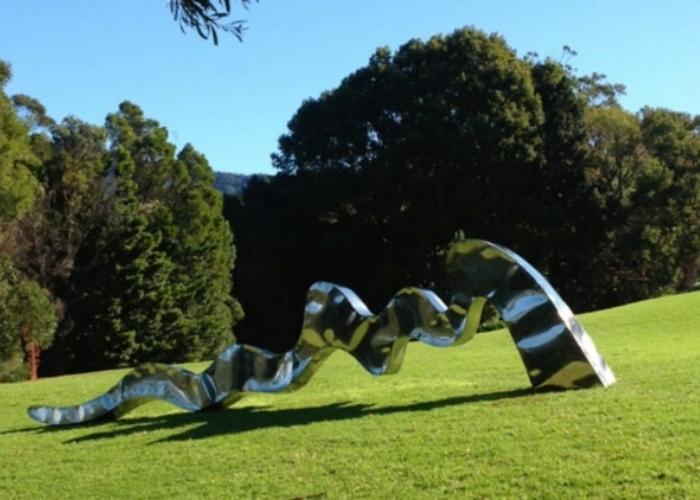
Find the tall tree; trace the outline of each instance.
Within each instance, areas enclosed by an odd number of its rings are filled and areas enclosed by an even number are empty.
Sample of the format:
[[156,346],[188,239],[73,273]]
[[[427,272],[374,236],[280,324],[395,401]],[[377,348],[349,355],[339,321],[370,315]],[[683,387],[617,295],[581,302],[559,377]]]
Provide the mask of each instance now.
[[637,224],[643,227],[641,233],[657,250],[656,255],[645,253],[642,264],[655,292],[671,289],[687,289],[700,278],[700,117],[662,109],[644,108],[641,113],[641,131],[643,145],[662,167],[649,172],[641,181],[635,197]]
[[530,221],[527,234],[521,234],[518,241],[520,251],[529,255],[540,255],[536,259],[539,267],[577,310],[597,307],[595,288],[595,257],[599,241],[603,237],[601,209],[591,200],[591,189],[585,178],[586,156],[585,112],[587,107],[585,97],[581,95],[578,81],[567,67],[550,59],[532,64],[532,76],[536,92],[542,103],[544,120],[539,132],[543,145],[537,168],[526,178],[527,186],[523,193],[522,206]]
[[[4,247],[20,270],[50,292],[60,319],[59,326],[53,346],[46,354],[42,370],[46,373],[61,373],[65,360],[66,339],[71,333],[73,322],[70,305],[75,294],[73,274],[78,256],[86,242],[104,221],[108,205],[106,201],[108,193],[104,175],[105,135],[103,130],[73,118],[67,118],[61,124],[51,126],[49,138],[36,138],[34,145],[41,145],[39,154],[45,158],[37,172],[41,180],[41,193],[32,209],[14,223],[6,238]],[[48,142],[48,150],[43,147],[44,141]]]
[[2,225],[26,212],[33,205],[38,185],[30,169],[39,163],[32,150],[28,127],[18,116],[11,100],[4,92],[4,87],[11,78],[11,69],[9,64],[0,59],[0,236],[2,229]]
[[[18,113],[13,102],[4,92],[4,87],[11,77],[11,67],[0,59],[0,251],[0,339],[0,378],[12,377],[6,370],[7,364],[25,357],[29,368],[29,378],[36,379],[41,349],[48,347],[52,341],[56,323],[55,313],[47,292],[36,282],[28,278],[15,268],[7,255],[9,249],[16,249],[13,238],[18,220],[33,211],[37,196],[41,196],[41,189],[32,172],[40,163],[40,159],[34,154],[29,126]],[[22,351],[26,352],[26,356],[22,356]]]
[[605,272],[605,281],[595,290],[605,306],[637,300],[661,293],[687,288],[694,283],[698,275],[700,212],[700,142],[697,135],[698,118],[666,110],[646,108],[636,115],[625,111],[615,103],[590,107],[586,112],[587,148],[586,180],[592,189],[592,198],[605,216],[601,226],[606,231],[598,252],[598,267]]
[[[407,243],[425,258],[437,245],[467,223],[469,232],[492,238],[509,228],[508,234],[526,228],[523,222],[514,223],[513,213],[519,208],[518,196],[528,184],[519,182],[531,174],[541,153],[539,130],[544,118],[527,63],[519,60],[500,37],[465,28],[447,36],[436,36],[425,42],[411,40],[392,55],[387,49],[378,49],[367,65],[346,78],[339,87],[303,104],[289,123],[289,133],[280,138],[280,152],[274,156],[274,165],[284,174],[325,173],[340,175],[358,173],[356,179],[372,189],[349,189],[327,210],[345,219],[367,218],[359,222],[379,237]],[[499,210],[491,210],[495,195],[507,181],[510,195],[498,199]]]
[[[112,239],[112,230],[98,241],[94,254],[102,254],[108,268],[114,261],[125,274],[103,294],[117,297],[120,289],[136,297],[150,297],[149,313],[153,320],[147,323],[145,313],[138,312],[138,301],[124,297],[119,307],[112,305],[109,313],[104,316],[112,329],[118,330],[117,318],[126,326],[132,317],[141,318],[138,325],[125,327],[123,339],[100,349],[113,353],[122,352],[122,358],[101,358],[100,368],[116,361],[120,364],[139,362],[146,359],[176,361],[191,360],[213,355],[225,344],[233,341],[232,326],[241,310],[231,295],[231,272],[234,256],[231,233],[221,214],[221,195],[213,189],[213,175],[205,158],[188,145],[176,156],[174,146],[168,142],[168,131],[154,120],[147,119],[136,105],[124,101],[117,112],[108,116],[106,126],[112,151],[110,161],[115,170],[117,216],[115,224],[117,240]],[[131,292],[123,284],[131,280],[148,289]],[[87,297],[83,311],[92,308],[105,309],[106,302],[92,305]],[[102,325],[87,325],[82,328],[96,336]],[[99,265],[80,280],[85,283],[94,272],[102,272]],[[122,248],[110,255],[109,248]],[[126,249],[119,241],[128,242]],[[133,264],[128,264],[130,258],[136,259]],[[128,248],[141,249],[134,253]],[[137,279],[138,273],[146,274]]]
[[[260,331],[274,331],[274,320],[252,311],[279,310],[278,294],[302,299],[306,287],[319,278],[342,282],[356,289],[372,308],[382,307],[391,294],[406,284],[430,286],[445,292],[441,251],[455,232],[461,229],[472,236],[495,240],[518,249],[539,266],[557,273],[557,282],[564,282],[575,272],[584,242],[594,231],[595,216],[582,214],[589,205],[580,190],[583,183],[583,100],[577,93],[577,82],[561,66],[551,62],[536,64],[518,58],[500,37],[465,28],[450,35],[410,41],[392,54],[387,48],[378,49],[367,64],[344,79],[338,87],[304,103],[290,121],[272,161],[280,173],[271,181],[252,182],[241,201],[228,204],[239,243],[241,264],[235,277],[249,320],[242,323],[238,334],[250,341]],[[578,220],[592,220],[576,234],[566,222],[576,211]],[[261,288],[256,277],[270,275],[273,264],[273,290]],[[559,254],[548,239],[566,237],[567,251]],[[299,318],[289,316],[290,330],[297,328]],[[293,341],[298,332],[285,333],[285,342]]]
[[231,295],[232,288],[231,275],[235,258],[235,251],[232,234],[222,214],[222,195],[213,188],[213,173],[205,157],[188,144],[178,153],[172,190],[173,201],[171,209],[176,231],[164,242],[175,264],[175,268],[171,278],[172,285],[176,293],[176,304],[185,314],[183,326],[187,332],[179,348],[180,356],[189,359],[198,359],[216,352],[224,345],[233,341],[232,326],[243,315],[240,305]]
[[115,146],[112,165],[115,185],[114,200],[115,215],[112,227],[104,228],[97,242],[98,247],[94,265],[76,276],[81,297],[74,306],[77,324],[72,339],[72,349],[80,370],[124,366],[150,360],[156,361],[168,359],[168,353],[172,352],[178,321],[181,315],[175,306],[169,281],[173,266],[167,255],[159,248],[162,237],[149,220],[149,212],[152,208],[140,202],[134,177],[135,166],[127,150],[120,146]]

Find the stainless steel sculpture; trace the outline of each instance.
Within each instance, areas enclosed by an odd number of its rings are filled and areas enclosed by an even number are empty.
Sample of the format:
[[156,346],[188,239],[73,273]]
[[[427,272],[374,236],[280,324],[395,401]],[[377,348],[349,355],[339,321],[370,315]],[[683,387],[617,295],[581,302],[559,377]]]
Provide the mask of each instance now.
[[507,249],[482,240],[468,240],[454,243],[447,254],[447,272],[453,295],[449,307],[431,290],[407,288],[398,292],[378,315],[373,315],[355,293],[346,288],[326,282],[314,283],[308,292],[301,334],[295,347],[286,353],[274,353],[248,345],[234,344],[221,353],[203,373],[197,374],[178,367],[159,364],[147,364],[133,370],[105,394],[85,403],[70,407],[32,407],[27,411],[34,420],[52,425],[75,424],[106,418],[116,418],[151,400],[161,399],[189,411],[224,408],[243,397],[246,392],[275,392],[296,390],[304,386],[329,355],[336,349],[346,351],[371,373],[377,375],[393,373],[399,371],[408,342],[414,340],[441,347],[462,344],[473,337],[479,324],[483,306],[487,300],[495,306],[508,328],[523,361],[532,385],[536,388],[548,387],[565,389],[613,385],[615,377],[572,312],[544,277],[521,257]]

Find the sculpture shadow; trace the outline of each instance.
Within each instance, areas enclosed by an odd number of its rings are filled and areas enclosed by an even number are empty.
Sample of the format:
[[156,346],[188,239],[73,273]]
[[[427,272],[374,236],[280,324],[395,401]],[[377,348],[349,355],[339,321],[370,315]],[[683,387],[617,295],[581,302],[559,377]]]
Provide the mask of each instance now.
[[[531,388],[463,396],[448,397],[436,400],[399,405],[376,407],[372,404],[343,402],[313,407],[274,409],[267,407],[253,407],[235,408],[219,411],[169,414],[157,417],[146,417],[118,420],[114,421],[110,429],[73,438],[64,443],[69,444],[121,437],[133,434],[175,429],[187,427],[184,431],[154,441],[149,444],[203,439],[221,435],[233,435],[270,428],[284,428],[307,425],[320,422],[330,422],[356,419],[371,415],[386,415],[405,412],[419,412],[465,404],[516,398],[533,395],[535,391]],[[70,429],[76,430],[75,426],[68,427],[44,427],[41,432],[53,432]]]

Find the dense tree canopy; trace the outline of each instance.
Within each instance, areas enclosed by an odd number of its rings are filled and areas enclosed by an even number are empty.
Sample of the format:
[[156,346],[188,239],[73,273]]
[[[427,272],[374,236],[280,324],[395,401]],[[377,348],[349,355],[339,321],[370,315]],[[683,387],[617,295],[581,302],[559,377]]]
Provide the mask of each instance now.
[[[386,48],[377,49],[367,65],[345,78],[338,88],[303,103],[289,123],[289,132],[281,137],[273,162],[281,173],[270,182],[251,182],[240,208],[230,205],[240,247],[251,252],[247,257],[243,252],[237,280],[247,317],[264,321],[262,310],[280,306],[280,296],[292,297],[299,308],[306,287],[319,277],[344,283],[358,290],[374,309],[381,307],[391,294],[408,283],[444,289],[441,250],[456,231],[518,247],[539,264],[555,268],[553,252],[541,243],[553,237],[569,236],[572,224],[551,224],[551,219],[563,220],[586,199],[577,192],[581,183],[583,100],[576,95],[575,81],[558,64],[547,62],[535,65],[518,58],[500,37],[465,28],[447,36],[436,36],[425,42],[410,40],[393,54]],[[268,275],[261,261],[275,262],[273,299],[253,284],[254,276]],[[253,327],[250,318],[239,331],[243,337],[275,328],[271,321]],[[293,339],[299,316],[285,338]],[[263,219],[269,231],[255,230]],[[593,228],[587,223],[576,228],[583,232]],[[577,257],[574,244],[568,254]]]
[[37,159],[32,151],[27,127],[16,115],[11,99],[4,93],[4,87],[11,77],[10,65],[0,60],[0,232],[3,224],[17,217],[30,208],[33,204],[38,185],[31,173],[31,168],[37,164]]
[[375,309],[381,308],[395,291],[408,284],[429,286],[445,292],[441,251],[456,231],[502,243],[517,250],[543,271],[576,309],[590,310],[689,286],[697,279],[697,197],[698,193],[697,120],[662,110],[645,110],[636,116],[621,109],[616,98],[625,86],[608,83],[602,74],[577,77],[568,66],[549,60],[519,59],[500,37],[465,28],[427,41],[411,40],[393,53],[384,47],[377,50],[366,65],[346,77],[338,87],[304,102],[290,121],[272,161],[279,172],[274,178],[252,180],[241,199],[229,199],[225,210],[235,229],[241,259],[235,276],[246,317],[238,332],[241,339],[279,349],[287,348],[297,338],[305,290],[315,279],[331,280],[351,286]]
[[[233,339],[232,326],[243,311],[231,294],[231,274],[235,253],[231,233],[222,214],[222,197],[213,187],[213,174],[205,157],[188,144],[178,153],[165,128],[145,116],[138,106],[124,101],[102,128],[68,117],[58,124],[49,118],[40,102],[26,95],[10,96],[0,95],[1,198],[0,256],[3,260],[2,291],[2,348],[0,352],[0,374],[16,370],[16,360],[23,357],[37,366],[41,349],[45,351],[41,362],[42,373],[51,374],[130,365],[145,361],[185,361],[211,356]],[[9,66],[2,64],[3,83],[9,78]],[[25,346],[26,357],[17,346]]]
[[[569,66],[553,61],[519,56],[499,37],[468,28],[423,40],[410,40],[394,52],[380,47],[364,66],[346,77],[337,87],[304,102],[292,117],[272,159],[278,175],[252,177],[241,195],[223,198],[213,187],[214,177],[206,158],[189,144],[177,151],[165,128],[127,100],[98,127],[71,117],[55,123],[35,98],[0,94],[0,377],[12,378],[22,360],[40,362],[43,373],[52,374],[130,365],[145,361],[182,361],[208,358],[233,339],[232,325],[246,314],[236,331],[241,341],[281,352],[298,340],[306,290],[314,281],[327,280],[350,286],[376,311],[402,286],[417,285],[448,293],[443,268],[444,248],[455,234],[492,240],[513,248],[543,272],[576,310],[589,310],[698,286],[700,275],[700,117],[650,107],[631,114],[616,99],[625,86],[608,82],[601,73],[578,77]],[[214,39],[231,2],[171,1],[174,15],[186,26]],[[235,250],[230,225],[235,231],[239,257],[234,276],[241,305],[231,294]],[[10,65],[0,63],[0,86],[10,78]]]
[[[36,378],[39,350],[48,347],[52,342],[56,324],[56,316],[48,293],[37,283],[15,268],[7,254],[3,251],[0,255],[0,380],[11,380],[18,375],[22,365],[16,361],[23,359],[25,351],[29,362],[29,377]],[[30,128],[17,113],[12,99],[5,94],[4,87],[11,77],[10,65],[0,60],[0,248],[4,248],[13,231],[12,226],[16,220],[31,211],[37,197],[41,195],[41,187],[33,174],[41,159],[34,153]]]
[[[36,378],[38,363],[38,351],[51,345],[56,325],[56,316],[48,295],[37,283],[26,278],[19,273],[4,256],[0,255],[0,365],[17,358],[21,358],[25,351],[29,357],[29,375],[32,379]],[[0,382],[10,380],[19,375],[13,365],[9,371],[5,366],[0,372]]]
[[94,233],[78,255],[81,265],[73,274],[74,306],[76,311],[68,338],[68,350],[75,358],[63,369],[95,368],[128,365],[146,361],[192,360],[212,355],[233,339],[232,326],[242,313],[237,303],[231,296],[231,275],[234,253],[231,234],[221,214],[221,195],[213,189],[213,174],[205,158],[188,144],[177,155],[174,145],[168,142],[168,131],[154,120],[146,118],[138,106],[124,101],[117,112],[107,116],[106,128],[110,149],[105,156],[105,175],[99,179],[112,191],[105,202],[109,209],[105,216],[110,223]]

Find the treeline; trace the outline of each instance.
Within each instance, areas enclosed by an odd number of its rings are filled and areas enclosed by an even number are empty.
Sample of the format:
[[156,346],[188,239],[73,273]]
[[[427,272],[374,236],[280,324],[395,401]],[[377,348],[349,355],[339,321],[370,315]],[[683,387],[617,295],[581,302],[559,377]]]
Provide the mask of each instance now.
[[[0,378],[10,380],[25,376],[27,362],[31,374],[56,374],[132,365],[147,361],[186,361],[209,357],[234,339],[232,326],[243,313],[231,294],[231,273],[235,256],[231,233],[222,215],[222,197],[213,187],[213,174],[205,157],[188,144],[179,151],[168,141],[168,131],[130,102],[123,102],[101,128],[70,117],[56,124],[38,101],[23,95],[8,96],[0,93]],[[10,66],[0,62],[0,85],[4,86],[10,78]]]
[[[332,281],[351,287],[377,312],[399,288],[414,285],[449,293],[443,273],[443,252],[455,234],[487,239],[512,248],[542,271],[576,311],[592,310],[697,286],[700,270],[700,118],[663,109],[645,108],[635,114],[622,109],[616,98],[625,87],[608,83],[600,74],[578,77],[571,68],[556,61],[517,56],[500,37],[465,28],[450,35],[410,41],[394,52],[380,47],[366,65],[345,78],[338,87],[303,103],[291,120],[272,159],[278,175],[250,177],[242,195],[223,198],[213,187],[214,176],[204,156],[188,145],[178,152],[168,140],[167,130],[127,101],[99,127],[70,117],[56,124],[34,98],[0,94],[0,376],[7,380],[30,371],[53,374],[131,365],[146,361],[174,362],[207,358],[232,340],[235,322],[237,340],[278,351],[290,348],[298,338],[307,288],[316,280]],[[0,86],[10,79],[9,65],[0,64]],[[235,252],[230,227],[236,236],[237,262],[232,274]]]
[[393,53],[384,47],[376,51],[367,65],[351,74],[336,88],[304,103],[290,121],[273,160],[277,176],[252,180],[241,198],[226,198],[225,214],[235,230],[239,259],[234,273],[237,293],[247,316],[237,328],[238,340],[278,350],[289,348],[298,338],[307,287],[319,278],[351,286],[377,312],[397,290],[408,285],[428,287],[447,294],[441,254],[455,233],[491,240],[513,248],[543,272],[577,312],[606,307],[692,287],[697,282],[700,260],[700,117],[648,107],[635,114],[623,110],[615,99],[625,87],[608,83],[601,74],[579,77],[570,68],[555,61],[517,56],[500,37],[466,29],[425,41],[411,40]]

